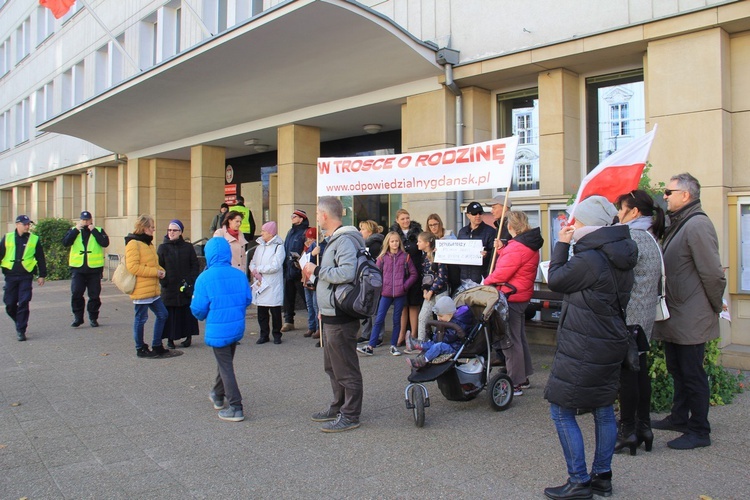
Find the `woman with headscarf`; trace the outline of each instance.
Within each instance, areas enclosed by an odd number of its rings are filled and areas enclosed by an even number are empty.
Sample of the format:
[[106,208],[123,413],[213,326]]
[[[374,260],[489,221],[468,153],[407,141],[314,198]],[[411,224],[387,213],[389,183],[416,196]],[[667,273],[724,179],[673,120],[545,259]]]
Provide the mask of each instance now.
[[168,316],[162,336],[167,339],[167,348],[175,349],[175,340],[186,338],[180,345],[184,347],[190,347],[192,335],[199,335],[198,322],[191,312],[190,307],[195,281],[199,273],[199,263],[193,245],[185,241],[183,237],[184,225],[180,220],[175,219],[170,222],[164,239],[157,251],[159,259],[159,265],[165,269],[167,275],[160,280],[161,288],[161,297],[168,311]]
[[[284,297],[284,286],[283,267],[286,255],[284,250],[283,241],[277,234],[278,229],[276,222],[270,221],[262,225],[261,236],[256,240],[258,244],[251,261],[249,269],[253,278],[253,303],[258,307],[258,320],[260,331],[260,337],[255,344],[263,344],[269,341],[269,334],[273,333],[273,344],[281,344],[282,330],[282,308]],[[269,325],[269,317],[272,321],[272,331]]]
[[[557,332],[557,346],[544,396],[550,403],[550,415],[555,425],[566,462],[569,479],[564,485],[544,489],[545,497],[556,499],[591,498],[592,494],[608,496],[612,493],[612,476],[611,463],[617,436],[617,426],[613,406],[619,387],[620,369],[628,348],[628,335],[623,312],[629,301],[638,251],[636,243],[630,238],[628,227],[623,225],[610,226],[617,212],[613,204],[601,196],[592,196],[580,202],[573,213],[575,224],[561,228],[558,242],[553,248],[548,277],[549,289],[565,294]],[[576,420],[578,409],[590,409],[594,416],[596,445],[592,469],[588,471],[585,456],[583,436]],[[573,252],[569,258],[571,240]]]
[[229,242],[232,253],[232,258],[231,260],[232,266],[246,273],[247,267],[247,259],[246,248],[247,242],[243,234],[240,230],[243,218],[243,213],[233,210],[227,214],[221,227],[215,231],[213,237],[223,237]]

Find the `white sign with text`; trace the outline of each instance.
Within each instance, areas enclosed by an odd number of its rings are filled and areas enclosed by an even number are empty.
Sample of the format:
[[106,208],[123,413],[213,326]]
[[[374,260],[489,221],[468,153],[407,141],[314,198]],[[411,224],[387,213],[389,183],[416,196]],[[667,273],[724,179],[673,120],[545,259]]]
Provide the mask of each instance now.
[[468,240],[440,239],[442,240],[436,240],[436,248],[435,261],[440,263],[479,266],[483,265],[483,258],[482,253],[484,249],[481,239]]

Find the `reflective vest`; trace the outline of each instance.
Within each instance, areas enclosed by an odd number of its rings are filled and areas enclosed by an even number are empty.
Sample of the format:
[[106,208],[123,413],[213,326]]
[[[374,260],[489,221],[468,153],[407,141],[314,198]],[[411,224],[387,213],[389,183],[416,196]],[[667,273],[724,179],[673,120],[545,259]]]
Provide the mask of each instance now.
[[[29,238],[21,261],[22,266],[27,272],[32,273],[34,269],[37,265],[37,261],[35,255],[36,246],[39,238],[36,234],[29,234]],[[5,237],[5,244],[6,250],[5,255],[0,263],[0,267],[7,269],[12,269],[16,254],[16,240],[15,236],[18,232],[15,231],[7,233]]]
[[[89,236],[86,247],[84,249],[82,234],[79,232],[70,250],[69,259],[69,266],[76,268],[82,267],[84,262],[84,255],[88,253],[87,262],[89,268],[102,268],[104,265],[104,253],[102,248],[92,234]],[[95,229],[101,232],[101,227],[95,227]]]
[[249,210],[246,206],[236,205],[232,207],[231,206],[230,211],[235,211],[239,212],[243,214],[243,216],[240,228],[240,232],[245,233],[249,233],[250,231]]

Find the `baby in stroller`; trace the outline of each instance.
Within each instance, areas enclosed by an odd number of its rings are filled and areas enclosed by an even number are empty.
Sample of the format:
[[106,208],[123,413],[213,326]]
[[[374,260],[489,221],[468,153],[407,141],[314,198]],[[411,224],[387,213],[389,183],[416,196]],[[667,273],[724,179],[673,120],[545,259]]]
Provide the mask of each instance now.
[[[403,352],[419,352],[419,356],[408,360],[411,367],[420,369],[444,354],[452,355],[456,353],[463,340],[454,329],[446,328],[441,341],[426,340],[422,341],[414,339],[409,335],[405,336],[407,349]],[[475,324],[475,318],[469,306],[463,305],[457,309],[453,300],[448,296],[443,296],[436,301],[433,311],[439,321],[453,323],[459,326],[463,331],[468,333]]]

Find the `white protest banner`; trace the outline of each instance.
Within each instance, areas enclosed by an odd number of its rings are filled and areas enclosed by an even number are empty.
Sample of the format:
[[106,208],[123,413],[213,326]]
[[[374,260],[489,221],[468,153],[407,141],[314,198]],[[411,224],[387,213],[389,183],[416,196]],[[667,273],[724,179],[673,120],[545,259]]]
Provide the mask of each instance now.
[[458,264],[478,266],[483,265],[483,260],[482,253],[484,247],[481,239],[471,240],[462,240],[443,239],[435,241],[436,246],[435,261],[439,263],[450,264]]
[[431,151],[409,153],[396,155],[318,158],[317,196],[331,196],[404,193],[445,192],[509,187],[511,181],[517,146],[517,136],[464,146]]

